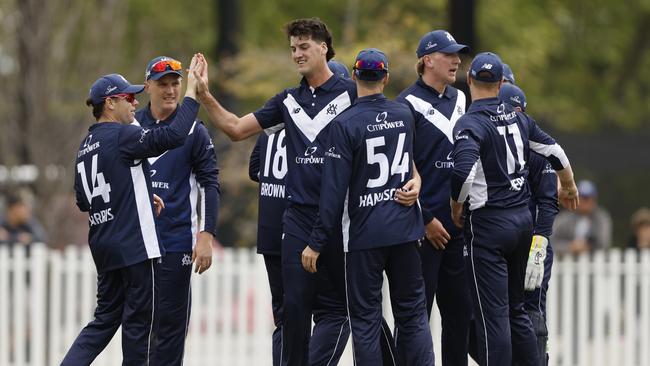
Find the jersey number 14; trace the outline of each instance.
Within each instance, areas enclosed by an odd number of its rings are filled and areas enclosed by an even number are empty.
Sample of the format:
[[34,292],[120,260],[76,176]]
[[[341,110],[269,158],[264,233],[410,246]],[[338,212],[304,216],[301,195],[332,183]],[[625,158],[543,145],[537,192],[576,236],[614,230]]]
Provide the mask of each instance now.
[[389,176],[401,174],[401,181],[404,181],[406,175],[409,171],[409,153],[404,151],[404,144],[407,133],[400,133],[398,137],[398,142],[392,163],[390,164],[386,154],[379,152],[375,152],[375,149],[385,145],[385,137],[382,136],[366,139],[367,159],[369,165],[379,164],[380,173],[378,177],[369,179],[366,186],[368,188],[382,187],[388,182]]
[[[89,204],[91,204],[94,197],[101,196],[105,204],[110,202],[110,197],[111,187],[109,183],[105,181],[103,173],[97,171],[97,163],[98,155],[96,154],[92,156],[91,171],[91,184],[89,187],[84,161],[77,163],[77,171],[80,175],[83,188]],[[90,187],[92,187],[92,191],[91,193]]]

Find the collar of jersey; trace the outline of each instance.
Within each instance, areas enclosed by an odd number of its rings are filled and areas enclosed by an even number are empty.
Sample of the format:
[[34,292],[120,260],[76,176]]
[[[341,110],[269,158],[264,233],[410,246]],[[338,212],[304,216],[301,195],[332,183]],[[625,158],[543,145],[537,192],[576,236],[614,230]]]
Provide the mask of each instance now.
[[487,106],[493,105],[497,105],[503,103],[496,97],[492,97],[494,98],[486,98],[473,101],[472,102],[467,112],[468,112],[479,109],[483,109]]
[[378,94],[374,94],[362,97],[358,97],[353,104],[357,104],[362,103],[376,101],[374,100],[386,99],[386,97],[381,93],[376,93]]
[[[147,126],[155,124],[157,120],[152,115],[151,110],[151,106],[150,102],[145,106],[143,116],[145,117],[145,121],[137,121],[142,124],[146,124]],[[179,106],[177,106],[177,107],[167,119],[160,121],[164,123],[170,122],[174,119],[177,113]]]
[[[331,90],[337,82],[338,77],[337,77],[334,73],[326,82],[314,89],[316,90],[321,89],[327,91]],[[305,77],[303,77],[300,82],[301,86],[307,89],[311,88],[310,87]]]
[[[421,77],[416,81],[417,85],[422,88],[429,91],[435,95],[433,96],[439,97],[441,94],[434,88],[428,85],[423,81]],[[445,88],[444,92],[442,94],[445,98],[450,99],[451,99],[455,96],[451,93],[454,88],[449,85],[446,85]]]

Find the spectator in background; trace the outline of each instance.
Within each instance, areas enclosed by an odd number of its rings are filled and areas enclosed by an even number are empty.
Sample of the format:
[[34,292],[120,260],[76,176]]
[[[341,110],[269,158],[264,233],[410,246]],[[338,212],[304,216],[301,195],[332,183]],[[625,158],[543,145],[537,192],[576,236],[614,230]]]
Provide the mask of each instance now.
[[579,254],[597,249],[603,249],[607,248],[611,245],[612,237],[612,222],[610,214],[604,209],[598,205],[597,199],[598,195],[596,185],[592,182],[588,180],[583,180],[578,183],[578,189],[580,197],[580,201],[576,211],[564,211],[559,214],[555,221],[552,238],[555,252],[562,255],[567,254]]
[[45,240],[44,231],[41,225],[32,215],[32,206],[26,192],[22,190],[17,190],[6,195],[6,211],[0,225],[0,243],[28,245],[35,242],[42,242]]
[[644,249],[650,249],[650,209],[646,207],[642,207],[633,214],[631,218],[631,224],[633,231],[633,233],[628,246],[633,248]]

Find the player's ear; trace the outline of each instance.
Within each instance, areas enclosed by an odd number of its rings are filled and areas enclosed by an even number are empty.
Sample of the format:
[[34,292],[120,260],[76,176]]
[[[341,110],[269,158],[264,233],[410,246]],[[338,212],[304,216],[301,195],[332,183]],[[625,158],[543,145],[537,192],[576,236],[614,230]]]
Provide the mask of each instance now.
[[466,79],[468,86],[471,86],[471,80],[470,75],[468,70],[466,73]]
[[390,74],[388,73],[386,73],[386,74],[382,81],[382,83],[385,87],[388,83],[390,78]]

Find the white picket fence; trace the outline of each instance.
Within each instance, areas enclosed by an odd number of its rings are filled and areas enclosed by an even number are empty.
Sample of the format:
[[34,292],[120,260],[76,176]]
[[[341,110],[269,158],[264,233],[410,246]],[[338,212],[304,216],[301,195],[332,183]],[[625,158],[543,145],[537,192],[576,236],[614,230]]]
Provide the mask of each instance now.
[[[621,365],[625,366],[650,365],[650,251],[641,252],[612,250],[576,258],[556,259],[549,296],[550,365]],[[57,365],[80,330],[92,317],[95,304],[96,274],[89,250],[70,245],[64,252],[48,249],[43,245],[32,245],[30,257],[26,256],[24,248],[0,246],[0,366],[30,366]],[[212,268],[201,276],[193,275],[193,302],[191,322],[184,365],[271,365],[271,334],[273,328],[269,292],[264,264],[260,256],[247,249],[227,250],[218,253]],[[93,365],[116,365],[121,364],[120,331]],[[431,323],[438,366],[440,363],[440,319],[435,311]],[[340,365],[353,365],[349,344]],[[386,319],[392,324],[388,296],[384,296]]]

